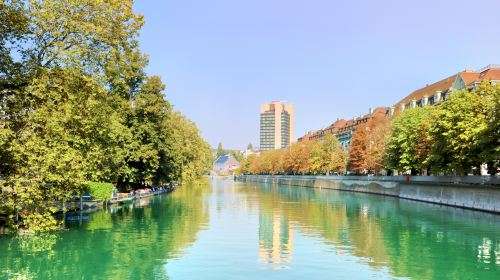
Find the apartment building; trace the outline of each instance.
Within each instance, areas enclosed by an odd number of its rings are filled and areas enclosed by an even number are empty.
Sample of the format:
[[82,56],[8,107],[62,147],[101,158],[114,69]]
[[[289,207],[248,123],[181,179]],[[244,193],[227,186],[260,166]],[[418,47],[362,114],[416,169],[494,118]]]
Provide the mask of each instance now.
[[295,116],[294,109],[294,105],[285,103],[280,101],[274,101],[269,104],[262,104],[260,111],[260,150],[263,151],[287,148],[292,142],[294,138],[294,120]]

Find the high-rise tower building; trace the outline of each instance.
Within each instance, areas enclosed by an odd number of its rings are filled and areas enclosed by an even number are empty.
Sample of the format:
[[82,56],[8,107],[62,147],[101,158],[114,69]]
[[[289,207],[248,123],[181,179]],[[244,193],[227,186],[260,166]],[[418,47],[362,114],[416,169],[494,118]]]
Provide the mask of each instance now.
[[285,103],[278,101],[273,101],[272,103],[261,105],[260,116],[260,150],[263,151],[286,148],[292,143],[294,135],[294,105]]

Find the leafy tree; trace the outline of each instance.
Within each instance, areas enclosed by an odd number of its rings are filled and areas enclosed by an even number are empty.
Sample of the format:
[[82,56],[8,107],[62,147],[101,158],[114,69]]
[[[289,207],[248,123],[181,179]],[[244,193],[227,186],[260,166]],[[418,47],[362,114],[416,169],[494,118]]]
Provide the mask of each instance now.
[[285,171],[290,174],[306,174],[311,172],[310,157],[311,159],[311,152],[314,142],[312,141],[301,141],[303,142],[292,143],[286,151],[284,155],[283,162],[283,166]]
[[5,0],[0,2],[0,87],[2,90],[0,95],[4,95],[7,93],[19,88],[25,81],[23,76],[25,68],[21,62],[15,60],[12,56],[12,52],[18,48],[20,43],[27,32],[28,19],[22,2],[13,0],[11,1]]
[[186,182],[206,173],[210,165],[211,152],[195,125],[179,113],[174,111],[164,96],[165,87],[158,77],[148,77],[143,70],[149,60],[140,51],[136,37],[143,24],[142,16],[134,14],[132,0],[39,0],[18,1],[13,0],[0,2],[0,175],[2,179],[0,183],[0,211],[12,221],[16,212],[20,213],[24,227],[34,230],[50,230],[59,226],[52,214],[60,209],[61,202],[72,194],[81,192],[86,181],[115,182],[124,189],[129,184],[142,185]]
[[273,151],[267,151],[263,153],[262,153],[258,159],[259,164],[258,165],[258,173],[263,174],[272,174],[273,162],[274,160],[273,155]]
[[262,154],[260,155],[255,155],[255,157],[252,157],[250,162],[249,171],[250,174],[261,174],[263,173],[263,169],[261,166],[261,160]]
[[488,129],[488,124],[490,112],[488,110],[487,99],[480,95],[475,90],[471,91],[464,90],[462,91],[453,92],[447,100],[441,104],[437,113],[430,131],[433,143],[432,147],[431,156],[429,160],[433,170],[440,171],[450,171],[454,170],[459,174],[466,174],[472,166],[478,167],[486,160],[480,155],[484,155],[483,150],[483,136]]
[[238,162],[241,162],[242,161],[244,156],[242,152],[238,150],[229,150],[229,154],[233,156]]
[[175,111],[170,117],[168,130],[170,135],[167,139],[165,148],[169,151],[166,163],[161,165],[169,169],[164,173],[169,175],[168,180],[171,182],[190,182],[202,175],[207,174],[211,168],[212,162],[211,150],[209,145],[202,138],[195,124],[187,119],[179,113]]
[[350,169],[357,173],[372,172],[376,173],[380,172],[383,168],[384,153],[385,151],[390,130],[391,123],[389,119],[385,117],[374,117],[367,122],[358,126],[353,136],[349,151],[349,163]]
[[258,173],[263,174],[269,174],[273,175],[282,173],[284,172],[283,165],[283,151],[279,150],[271,150],[263,153],[257,158],[253,158],[258,160],[258,166],[259,168]]
[[80,192],[82,184],[88,180],[100,180],[111,176],[115,163],[120,160],[114,152],[116,131],[121,128],[116,122],[117,115],[107,103],[107,98],[102,87],[95,83],[93,79],[74,69],[55,69],[46,72],[32,83],[30,87],[33,104],[31,110],[24,120],[24,126],[10,142],[8,149],[12,157],[9,161],[9,166],[3,186],[9,195],[4,198],[17,207],[22,204],[22,211],[26,226],[41,225],[48,215],[56,211],[58,207],[46,207],[46,201],[62,201],[71,194]]
[[480,136],[480,144],[482,149],[480,157],[483,162],[488,164],[488,170],[489,174],[493,175],[499,172],[500,162],[500,84],[493,85],[488,81],[484,81],[475,91],[484,101],[484,105],[488,107],[486,108],[487,116],[487,126],[485,130],[483,130]]
[[219,143],[218,146],[216,156],[218,159],[221,156],[226,155],[226,151],[223,149],[222,144],[223,143]]
[[25,37],[28,43],[22,51],[24,58],[28,60],[33,67],[48,69],[64,65],[81,68],[89,73],[103,73],[103,66],[110,62],[117,62],[112,58],[121,57],[130,49],[136,47],[135,38],[143,24],[142,16],[133,13],[133,0],[45,0],[41,1],[33,0],[27,0],[26,5],[27,18],[29,18],[28,31]]
[[272,156],[272,161],[270,173],[274,175],[277,174],[285,174],[286,172],[285,168],[284,167],[284,160],[285,150],[273,150],[272,152],[271,150]]
[[370,155],[370,147],[371,143],[369,127],[367,124],[362,124],[357,126],[356,130],[352,138],[349,149],[349,169],[357,173],[364,173],[369,171],[368,163]]
[[421,108],[409,109],[404,111],[393,120],[392,127],[392,132],[389,138],[386,151],[386,168],[404,171],[410,171],[415,175],[418,171],[428,167],[427,161],[429,154],[431,142],[430,140],[430,127],[432,123],[436,118],[435,115],[436,107],[432,106],[428,106]]
[[134,99],[133,115],[129,119],[129,123],[132,133],[132,139],[131,150],[127,159],[127,163],[131,168],[131,175],[128,179],[143,185],[153,183],[153,178],[156,172],[159,168],[163,150],[162,146],[168,136],[166,129],[166,120],[171,111],[171,106],[163,97],[164,86],[158,77],[150,77],[141,87],[140,91]]
[[323,141],[319,141],[314,143],[311,151],[311,157],[310,161],[311,167],[311,172],[314,174],[323,174],[330,175],[330,171],[339,171],[339,173],[344,173],[346,166],[346,154],[343,149],[341,145],[335,136],[330,133],[326,133]]
[[241,174],[250,174],[250,168],[253,162],[257,156],[257,154],[252,154],[247,157],[240,162],[240,167],[238,173]]

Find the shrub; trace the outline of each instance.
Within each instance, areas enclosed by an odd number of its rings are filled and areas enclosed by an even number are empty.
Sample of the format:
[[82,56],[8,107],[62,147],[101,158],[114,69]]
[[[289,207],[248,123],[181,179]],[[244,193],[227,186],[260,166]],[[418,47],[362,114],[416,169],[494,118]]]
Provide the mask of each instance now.
[[93,199],[100,200],[106,200],[110,198],[112,193],[113,188],[113,184],[109,183],[104,183],[88,182],[84,184],[84,192],[89,194],[92,195]]

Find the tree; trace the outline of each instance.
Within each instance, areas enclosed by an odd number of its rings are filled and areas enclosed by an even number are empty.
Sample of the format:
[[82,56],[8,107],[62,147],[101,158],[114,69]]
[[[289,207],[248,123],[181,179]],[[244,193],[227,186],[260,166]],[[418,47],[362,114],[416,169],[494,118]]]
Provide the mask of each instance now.
[[263,155],[255,155],[255,157],[252,157],[250,162],[249,173],[252,174],[262,174],[261,160],[261,156]]
[[217,158],[219,158],[221,156],[226,155],[226,151],[223,149],[222,145],[223,144],[219,142],[217,150]]
[[330,133],[326,133],[323,141],[318,141],[314,143],[311,152],[311,157],[310,161],[311,171],[314,174],[324,174],[329,175],[331,171],[337,171],[342,174],[345,170],[346,164],[346,154],[338,140],[334,135]]
[[247,157],[240,162],[240,167],[238,172],[241,174],[251,174],[251,172],[250,170],[253,162],[257,156],[257,154],[252,154]]
[[283,168],[286,173],[291,174],[306,174],[311,172],[310,157],[311,159],[311,152],[314,142],[312,141],[304,141],[300,142],[294,143],[288,147],[283,157]]
[[425,168],[428,168],[428,158],[431,144],[430,137],[430,128],[432,123],[436,118],[435,113],[437,109],[433,106],[428,106],[421,108],[409,109],[404,111],[393,120],[391,136],[389,137],[386,152],[386,168],[404,171],[410,171],[413,175]]
[[179,113],[174,111],[164,96],[165,87],[158,77],[148,77],[144,72],[148,58],[138,49],[137,34],[143,24],[142,17],[133,13],[133,0],[74,0],[14,1],[0,2],[0,177],[0,190],[1,211],[11,218],[19,211],[24,227],[36,230],[49,230],[59,226],[52,214],[60,209],[60,203],[73,194],[78,194],[86,181],[98,181],[117,182],[123,189],[130,185],[169,184],[189,181],[206,173],[211,163],[211,152],[196,126]]
[[369,171],[368,161],[371,156],[369,152],[371,143],[369,127],[367,124],[362,124],[357,127],[355,132],[352,138],[349,149],[349,169],[357,173],[364,173]]
[[488,101],[475,90],[471,91],[464,90],[452,93],[448,99],[440,105],[431,130],[430,131],[433,143],[431,154],[429,161],[433,170],[449,172],[454,170],[459,174],[464,175],[469,171],[471,167],[478,167],[485,162],[484,154],[483,137],[488,129],[490,115]]
[[481,83],[475,91],[480,97],[484,99],[487,114],[486,118],[487,126],[485,130],[483,130],[480,136],[480,144],[482,148],[480,156],[482,162],[487,163],[488,167],[488,173],[492,175],[499,173],[500,161],[500,84],[493,85],[490,81],[486,81]]
[[28,30],[25,38],[29,43],[22,51],[24,58],[28,60],[33,67],[47,69],[62,66],[78,67],[90,74],[95,72],[102,73],[107,64],[122,60],[122,56],[132,49],[137,49],[135,38],[143,24],[143,17],[133,13],[133,0],[48,0],[40,1],[30,0],[25,2],[27,15],[29,19]]
[[353,136],[349,151],[349,165],[350,169],[357,173],[373,172],[378,173],[383,169],[384,153],[386,148],[388,137],[390,133],[391,122],[386,116],[376,116],[365,123],[358,126]]
[[153,178],[153,183],[187,183],[192,181],[209,172],[212,164],[212,155],[210,147],[202,138],[199,131],[194,123],[190,121],[178,112],[173,112],[165,119],[162,133],[165,137],[161,143],[159,151],[159,167],[155,172]]
[[247,146],[247,150],[252,151],[254,150],[252,143],[249,143]]
[[8,195],[3,198],[11,203],[15,209],[22,210],[22,217],[26,226],[47,229],[56,224],[48,217],[59,209],[45,202],[62,201],[72,194],[79,194],[84,181],[109,179],[114,172],[114,166],[122,160],[116,152],[118,135],[122,127],[119,122],[119,116],[108,104],[108,97],[104,94],[105,89],[77,69],[66,68],[47,71],[30,85],[32,100],[32,112],[25,117],[23,128],[19,130],[17,135],[11,139],[8,147],[11,157],[8,162],[9,167],[2,175],[7,176],[2,182],[4,190]]
[[131,149],[127,158],[127,164],[129,165],[131,174],[127,179],[143,185],[147,184],[156,183],[162,180],[153,180],[157,171],[160,167],[160,160],[164,151],[161,147],[165,141],[168,134],[165,134],[166,130],[166,120],[171,112],[171,106],[164,98],[162,93],[165,87],[162,83],[159,77],[149,77],[142,86],[134,100],[134,106],[128,122],[130,128],[132,133]]
[[238,162],[241,162],[242,161],[244,156],[242,152],[238,150],[229,150],[229,154],[233,156]]
[[271,151],[272,155],[272,162],[271,166],[270,173],[274,175],[277,174],[283,174],[285,173],[284,164],[284,159],[285,151],[283,150],[273,150],[275,151]]
[[18,48],[27,32],[28,18],[22,2],[20,1],[11,1],[8,0],[0,2],[0,88],[2,89],[0,92],[0,96],[6,95],[6,93],[12,93],[13,90],[17,89],[26,82],[24,77],[23,77],[25,70],[24,64],[16,60],[12,57],[12,53]]

